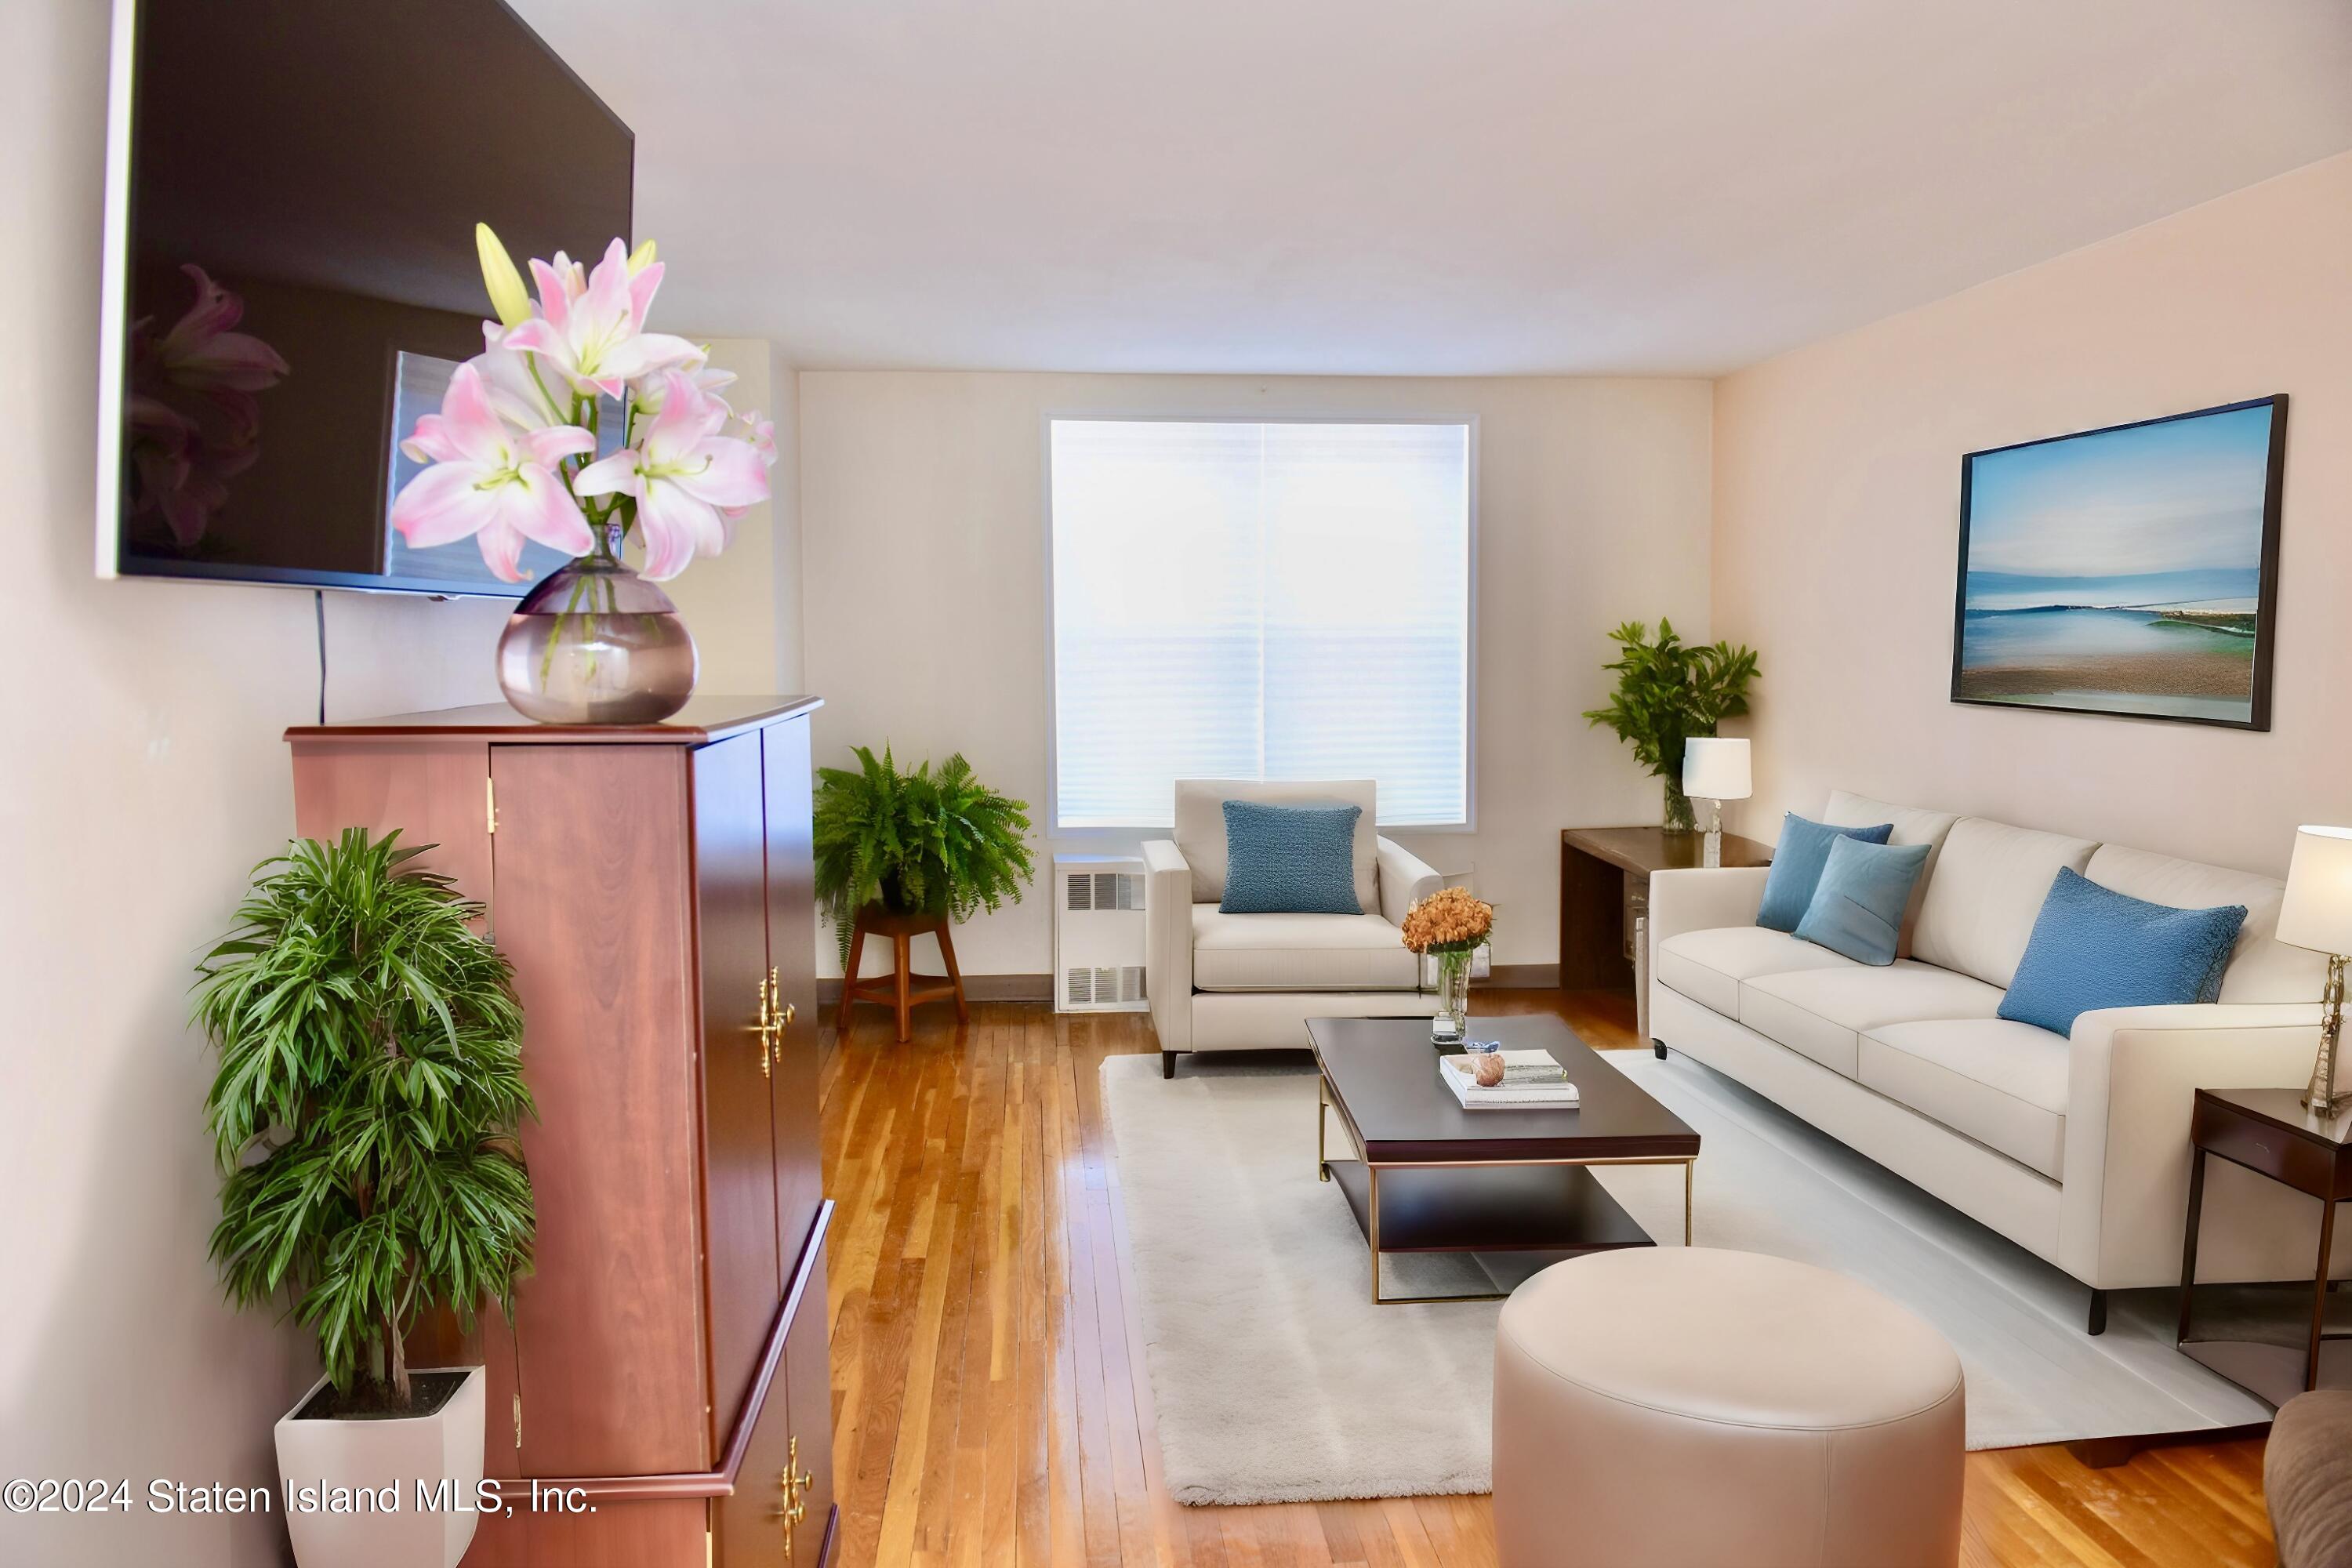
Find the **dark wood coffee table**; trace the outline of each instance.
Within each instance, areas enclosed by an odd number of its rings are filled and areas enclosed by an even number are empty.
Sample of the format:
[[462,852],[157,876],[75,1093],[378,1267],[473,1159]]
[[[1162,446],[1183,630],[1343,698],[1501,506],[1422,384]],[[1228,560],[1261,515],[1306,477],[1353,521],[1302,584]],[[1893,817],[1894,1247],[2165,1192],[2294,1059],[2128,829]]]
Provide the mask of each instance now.
[[[1402,1298],[1381,1294],[1380,1258],[1384,1252],[1539,1252],[1564,1256],[1654,1243],[1585,1167],[1598,1164],[1683,1165],[1685,1173],[1684,1243],[1690,1242],[1692,1169],[1700,1149],[1700,1136],[1551,1016],[1474,1017],[1473,1037],[1550,1052],[1581,1091],[1577,1109],[1465,1110],[1442,1083],[1427,1018],[1310,1018],[1307,1027],[1320,1075],[1317,1154],[1319,1177],[1338,1183],[1370,1249],[1372,1300],[1377,1304],[1499,1299],[1499,1293]],[[1359,1158],[1329,1160],[1325,1145],[1326,1107],[1336,1110]]]

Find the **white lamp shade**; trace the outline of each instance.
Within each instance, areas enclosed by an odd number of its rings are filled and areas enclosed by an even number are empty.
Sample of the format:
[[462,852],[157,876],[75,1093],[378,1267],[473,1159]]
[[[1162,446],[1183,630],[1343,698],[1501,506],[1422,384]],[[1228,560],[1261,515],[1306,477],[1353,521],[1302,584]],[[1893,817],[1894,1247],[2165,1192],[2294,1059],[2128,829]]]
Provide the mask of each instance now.
[[2305,826],[2297,830],[2277,931],[2280,941],[2332,954],[2352,955],[2352,827]]
[[1696,798],[1721,801],[1749,799],[1752,793],[1749,744],[1747,739],[1704,737],[1686,741],[1681,785],[1685,795]]

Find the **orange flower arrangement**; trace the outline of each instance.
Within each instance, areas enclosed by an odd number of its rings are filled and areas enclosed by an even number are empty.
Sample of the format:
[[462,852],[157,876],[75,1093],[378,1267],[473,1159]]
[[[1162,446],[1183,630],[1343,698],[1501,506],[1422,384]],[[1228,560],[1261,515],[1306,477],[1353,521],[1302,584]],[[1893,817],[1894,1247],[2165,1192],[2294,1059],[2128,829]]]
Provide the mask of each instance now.
[[1494,908],[1462,888],[1446,887],[1411,906],[1402,923],[1402,944],[1416,953],[1466,953],[1488,939],[1493,926]]

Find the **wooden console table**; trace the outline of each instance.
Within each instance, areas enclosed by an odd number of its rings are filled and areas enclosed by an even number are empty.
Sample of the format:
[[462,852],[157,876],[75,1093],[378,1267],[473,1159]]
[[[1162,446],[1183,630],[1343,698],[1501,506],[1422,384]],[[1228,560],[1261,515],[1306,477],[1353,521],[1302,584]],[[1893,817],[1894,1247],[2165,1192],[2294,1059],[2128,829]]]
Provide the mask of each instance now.
[[[1564,989],[1630,992],[1634,995],[1639,1037],[1648,1039],[1646,920],[1648,879],[1656,870],[1698,868],[1703,857],[1703,835],[1669,832],[1658,826],[1564,828],[1560,836],[1559,985]],[[1773,846],[1725,832],[1720,864],[1726,868],[1769,866]]]

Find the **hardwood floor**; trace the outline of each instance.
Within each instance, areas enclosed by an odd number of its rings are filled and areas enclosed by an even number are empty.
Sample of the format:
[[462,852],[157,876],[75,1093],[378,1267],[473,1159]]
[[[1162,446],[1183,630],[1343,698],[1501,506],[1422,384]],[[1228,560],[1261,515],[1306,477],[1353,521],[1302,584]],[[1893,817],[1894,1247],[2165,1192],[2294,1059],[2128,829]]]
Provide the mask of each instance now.
[[[1042,1005],[982,1004],[961,1030],[945,1007],[919,1010],[914,1040],[898,1047],[887,1026],[860,1026],[841,1045],[825,1030],[823,1103],[826,1189],[840,1204],[829,1251],[840,1565],[1067,1564],[1220,1568],[1475,1568],[1496,1561],[1486,1497],[1201,1509],[1178,1507],[1162,1486],[1148,1378],[1129,1283],[1129,1242],[1102,1121],[1097,1075],[1104,1056],[1157,1049],[1140,1016],[1056,1016]],[[2274,1560],[2261,1494],[2259,1439],[2149,1449],[2120,1468],[2093,1471],[2059,1447],[1969,1455],[1962,1563],[2112,1568],[2269,1568]],[[1607,997],[1480,991],[1486,1010],[1558,1010],[1596,1046],[1636,1044],[1629,1007]]]

